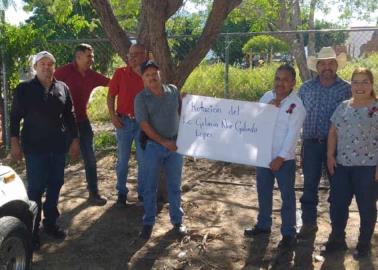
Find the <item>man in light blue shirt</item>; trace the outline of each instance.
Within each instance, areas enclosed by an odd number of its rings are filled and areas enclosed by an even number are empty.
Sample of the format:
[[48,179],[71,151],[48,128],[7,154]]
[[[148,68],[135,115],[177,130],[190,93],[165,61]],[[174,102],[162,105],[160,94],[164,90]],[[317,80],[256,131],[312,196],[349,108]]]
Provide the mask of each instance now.
[[327,137],[330,124],[330,119],[337,106],[343,101],[350,98],[351,94],[351,89],[350,84],[337,76],[336,72],[345,66],[346,62],[346,55],[343,53],[337,56],[334,50],[330,47],[323,47],[315,58],[314,56],[308,58],[308,67],[319,74],[313,79],[306,81],[301,87],[298,95],[302,100],[307,113],[303,127],[303,163],[304,185],[303,194],[300,200],[302,211],[302,221],[303,225],[297,237],[304,238],[312,236],[317,232],[317,221],[318,187],[321,177],[322,167],[326,165],[327,141]]

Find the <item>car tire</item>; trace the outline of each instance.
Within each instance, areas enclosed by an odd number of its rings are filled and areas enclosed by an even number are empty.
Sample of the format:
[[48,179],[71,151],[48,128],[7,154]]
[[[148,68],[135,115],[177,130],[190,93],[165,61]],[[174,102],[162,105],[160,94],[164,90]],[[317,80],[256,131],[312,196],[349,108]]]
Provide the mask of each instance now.
[[0,270],[5,269],[30,270],[31,268],[32,255],[31,234],[27,229],[25,225],[18,218],[8,216],[0,218]]

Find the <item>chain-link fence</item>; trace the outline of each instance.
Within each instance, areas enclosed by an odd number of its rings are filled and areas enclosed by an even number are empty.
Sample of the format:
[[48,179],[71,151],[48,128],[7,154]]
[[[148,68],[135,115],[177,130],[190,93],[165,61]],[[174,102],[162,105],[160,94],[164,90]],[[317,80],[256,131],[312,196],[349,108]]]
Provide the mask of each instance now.
[[[302,74],[307,71],[306,59],[308,55],[315,55],[322,47],[329,46],[333,47],[337,54],[346,53],[348,60],[346,67],[338,71],[340,77],[349,80],[353,70],[358,66],[364,66],[370,68],[378,79],[378,28],[371,27],[344,30],[326,30],[304,31],[271,32],[251,33],[221,33],[216,42],[201,65],[195,69],[184,85],[185,91],[212,96],[254,101],[273,86],[273,79],[276,68],[283,63],[289,63],[295,65],[298,71],[297,84],[297,89],[303,81],[316,75],[310,73]],[[181,42],[185,42],[185,39],[181,38]]]
[[[266,91],[272,88],[275,69],[282,63],[290,63],[296,65],[299,75],[306,75],[302,69],[306,64],[306,56],[315,54],[323,46],[332,46],[338,54],[344,52],[348,57],[348,63],[346,67],[338,72],[341,77],[348,80],[354,68],[358,66],[364,66],[370,68],[378,79],[378,28],[372,27],[362,27],[354,29],[344,30],[325,30],[251,33],[224,33],[220,34],[214,45],[200,65],[195,69],[186,81],[183,90],[189,93],[210,96],[255,101]],[[74,47],[80,43],[90,43],[95,49],[95,69],[111,77],[115,69],[123,64],[122,59],[113,50],[108,39],[90,39],[76,40],[51,40],[45,45],[36,45],[36,51],[47,50],[53,53],[57,60],[57,67],[73,60]],[[169,37],[171,52],[175,62],[179,63],[196,44],[198,36],[187,35],[181,36]],[[9,92],[6,79],[7,67],[3,64],[1,68],[1,73],[2,96],[9,105]],[[31,77],[31,64],[20,67],[20,79],[26,79]],[[297,88],[301,84],[303,76],[297,76]],[[307,73],[307,77],[313,75]],[[9,119],[5,113],[5,119]]]

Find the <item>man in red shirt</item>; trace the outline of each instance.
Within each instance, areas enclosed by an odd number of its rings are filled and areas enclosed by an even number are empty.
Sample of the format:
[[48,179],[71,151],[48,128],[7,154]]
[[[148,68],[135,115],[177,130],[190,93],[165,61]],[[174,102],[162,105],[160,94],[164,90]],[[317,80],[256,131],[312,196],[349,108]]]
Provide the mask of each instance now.
[[[142,157],[142,151],[139,140],[140,129],[135,119],[134,108],[134,100],[136,95],[143,90],[144,86],[140,73],[140,66],[147,58],[147,54],[144,46],[140,44],[135,44],[130,47],[128,57],[128,66],[118,68],[115,72],[109,84],[109,89],[107,101],[108,107],[112,122],[116,129],[117,139],[117,152],[118,156],[116,168],[117,176],[117,183],[116,188],[118,192],[118,198],[115,206],[125,207],[126,203],[128,190],[126,186],[128,171],[128,166],[131,150],[132,141],[134,140],[136,147],[136,151],[138,166],[138,197],[139,201],[143,201],[142,194],[143,194]],[[115,110],[115,102],[117,96],[117,106]]]
[[73,101],[74,109],[76,115],[76,119],[79,131],[80,147],[85,166],[86,180],[88,185],[89,195],[88,203],[95,205],[105,205],[107,200],[99,195],[97,182],[98,182],[97,174],[96,159],[93,147],[93,131],[87,115],[87,106],[91,92],[98,86],[108,86],[109,79],[101,74],[91,69],[94,59],[94,53],[91,45],[85,44],[80,44],[75,48],[74,61],[57,69],[54,74],[57,79],[66,83],[70,90]]

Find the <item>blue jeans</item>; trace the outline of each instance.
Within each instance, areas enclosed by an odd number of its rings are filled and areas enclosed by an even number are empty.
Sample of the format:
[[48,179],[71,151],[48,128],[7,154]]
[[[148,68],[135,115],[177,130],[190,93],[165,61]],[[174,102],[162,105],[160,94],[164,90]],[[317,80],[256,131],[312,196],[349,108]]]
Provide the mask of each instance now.
[[134,139],[136,147],[136,155],[138,166],[138,174],[137,176],[138,186],[137,190],[139,199],[143,191],[143,151],[140,146],[139,137],[140,131],[138,123],[133,119],[126,117],[120,117],[123,124],[123,127],[116,130],[117,144],[117,151],[118,157],[116,166],[117,180],[116,188],[119,196],[127,196],[128,190],[126,186],[127,179],[128,175],[128,165],[131,152],[132,143]]
[[[57,207],[60,190],[64,182],[65,154],[47,153],[49,154],[25,154],[26,166],[26,173],[28,185],[27,190],[29,199],[35,201],[38,206],[38,212],[35,223],[34,231],[38,230],[41,219],[41,214],[42,208],[44,213],[44,225],[54,225],[59,216],[59,212]],[[46,191],[46,198],[42,206],[42,196]]]
[[376,196],[376,189],[378,184],[374,180],[376,166],[343,166],[338,163],[334,174],[331,178],[330,185],[330,214],[332,226],[332,232],[336,238],[345,238],[345,230],[349,214],[349,208],[354,194],[355,195],[360,217],[360,230],[359,243],[364,244],[369,244],[373,234],[377,217]]
[[143,198],[144,200],[144,210],[143,225],[153,225],[155,222],[156,213],[157,209],[156,204],[157,192],[161,169],[163,169],[164,174],[166,177],[169,206],[169,211],[171,223],[174,224],[182,223],[183,211],[181,207],[181,178],[183,162],[182,156],[176,152],[171,152],[166,148],[154,141],[148,140],[146,146],[144,157],[145,172],[146,180],[144,186]]
[[264,229],[270,228],[272,224],[272,220],[271,216],[272,212],[272,205],[274,181],[276,177],[280,189],[282,202],[281,213],[281,218],[282,222],[281,229],[281,234],[284,236],[294,236],[296,233],[296,202],[294,186],[295,182],[295,160],[287,160],[277,172],[273,172],[270,168],[257,167],[256,173],[257,179],[257,186],[259,207],[259,211],[257,227]]
[[302,221],[304,225],[316,225],[317,214],[318,196],[318,188],[320,180],[322,173],[322,168],[326,163],[326,155],[327,149],[326,142],[321,143],[304,140],[303,166],[304,182],[303,196],[300,199],[302,211]]
[[98,189],[97,181],[98,183],[97,172],[96,159],[93,147],[93,132],[89,120],[78,123],[80,143],[80,148],[82,156],[84,161],[86,178],[87,183],[87,187],[90,192],[97,193]]

